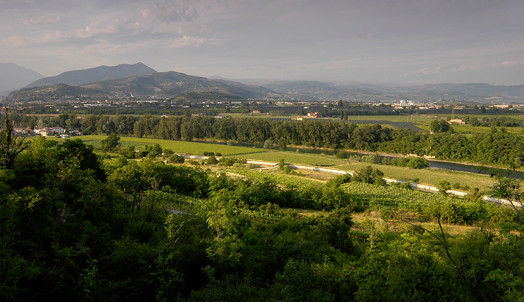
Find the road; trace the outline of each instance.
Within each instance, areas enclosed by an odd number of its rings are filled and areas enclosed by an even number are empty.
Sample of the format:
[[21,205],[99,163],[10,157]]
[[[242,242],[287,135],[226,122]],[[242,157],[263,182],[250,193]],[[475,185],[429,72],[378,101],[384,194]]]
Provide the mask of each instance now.
[[[308,170],[318,172],[341,175],[348,174],[354,175],[355,171],[345,171],[333,169],[323,168],[311,166],[300,165],[296,165],[288,164],[291,168],[303,170]],[[435,187],[427,185],[415,183],[410,183],[413,188],[424,191],[434,193],[439,193],[439,189]],[[511,205],[510,201],[506,199],[497,198],[485,195],[483,196],[483,200],[494,203],[509,205]],[[272,162],[261,161],[247,160],[247,163],[250,164],[266,166],[278,166],[278,163]],[[451,195],[462,197],[465,197],[468,193],[460,191],[454,190],[448,190],[445,192]],[[408,182],[389,178],[384,178],[387,184],[394,183],[406,183]],[[204,156],[184,155],[184,157],[194,159],[207,159],[208,157]],[[520,207],[520,204],[515,203],[515,206]]]

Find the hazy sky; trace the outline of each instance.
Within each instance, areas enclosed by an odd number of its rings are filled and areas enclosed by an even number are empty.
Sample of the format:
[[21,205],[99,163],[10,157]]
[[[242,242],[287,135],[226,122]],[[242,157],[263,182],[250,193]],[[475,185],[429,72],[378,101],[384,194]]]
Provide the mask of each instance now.
[[89,68],[104,65],[142,62],[159,71],[177,71],[200,76],[221,76],[231,78],[270,78],[274,79],[400,83],[485,82],[493,84],[524,84],[524,0],[254,0],[152,0],[0,0],[0,62],[12,62],[49,76],[69,70]]

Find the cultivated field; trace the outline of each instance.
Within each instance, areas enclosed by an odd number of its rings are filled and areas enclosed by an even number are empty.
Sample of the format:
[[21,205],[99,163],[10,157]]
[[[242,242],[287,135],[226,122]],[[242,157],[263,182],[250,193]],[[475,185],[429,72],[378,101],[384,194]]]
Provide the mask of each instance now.
[[[204,152],[213,152],[222,154],[222,156],[243,158],[243,159],[264,161],[277,163],[282,158],[286,163],[302,165],[325,167],[346,171],[358,171],[367,166],[371,166],[379,169],[384,172],[384,176],[390,178],[408,181],[418,180],[419,183],[436,186],[440,181],[445,180],[449,182],[453,185],[458,184],[462,187],[479,188],[481,191],[488,192],[492,186],[496,183],[496,179],[486,175],[432,168],[420,169],[413,169],[405,167],[400,167],[388,165],[381,165],[336,158],[334,155],[303,153],[298,153],[294,151],[283,151],[271,150],[260,148],[236,146],[229,146],[221,144],[164,140],[158,139],[127,137],[121,137],[122,146],[133,145],[138,149],[143,150],[146,145],[160,144],[165,149],[170,149],[177,153],[196,155],[203,155]],[[106,136],[92,135],[80,137],[82,140],[97,147],[100,146],[100,142]]]
[[[170,149],[177,153],[201,155],[205,152],[210,152],[219,153],[225,156],[235,156],[255,153],[266,152],[268,151],[264,149],[236,146],[229,146],[221,144],[179,141],[146,138],[128,137],[121,137],[120,141],[123,146],[134,145],[137,149],[142,150],[148,145],[160,144],[163,149]],[[100,146],[100,141],[107,137],[100,135],[89,135],[80,137],[83,141],[96,147]]]

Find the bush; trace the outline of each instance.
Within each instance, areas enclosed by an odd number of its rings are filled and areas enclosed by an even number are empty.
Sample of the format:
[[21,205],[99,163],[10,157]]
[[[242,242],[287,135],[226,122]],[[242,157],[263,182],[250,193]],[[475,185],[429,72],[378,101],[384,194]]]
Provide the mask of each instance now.
[[351,173],[350,175],[349,173],[347,174],[336,176],[336,177],[329,180],[326,185],[329,186],[337,186],[337,187],[345,183],[350,183],[352,179]]
[[349,157],[349,153],[343,150],[340,150],[336,152],[336,158],[347,159]]
[[392,186],[405,189],[412,190],[414,189],[411,183],[407,182],[402,182],[404,183],[399,182],[395,182],[390,185]]
[[115,133],[111,134],[106,138],[101,141],[102,150],[107,152],[108,151],[114,151],[120,144],[120,136],[119,138]]
[[218,162],[217,158],[214,156],[209,156],[206,161],[206,164],[217,164]]
[[189,160],[188,163],[191,165],[198,166],[201,164],[197,161],[193,160]]
[[232,166],[235,164],[246,164],[247,160],[246,159],[242,159],[229,157],[228,158],[222,157],[220,161],[219,162],[220,165],[227,166]]
[[131,145],[128,146],[124,148],[124,149],[120,151],[120,155],[128,159],[133,159],[136,157],[135,150],[135,146]]
[[381,185],[386,185],[386,183],[384,179],[383,178],[384,173],[382,171],[378,169],[374,169],[370,166],[361,169],[359,173],[356,174],[353,178],[353,180],[366,183]]
[[286,165],[283,170],[284,172],[288,174],[292,172],[293,170],[290,166]]
[[161,155],[163,152],[162,147],[159,145],[161,144],[156,144],[152,145],[146,145],[145,147],[146,151],[148,151],[151,157],[155,157]]
[[169,156],[168,161],[170,163],[184,163],[185,161],[185,157],[177,154],[171,154],[173,155]]
[[419,157],[413,157],[409,159],[406,166],[410,168],[417,169],[421,169],[425,168],[429,166],[429,161],[426,159]]
[[446,191],[451,189],[451,185],[448,181],[444,180],[442,180],[438,182],[437,187],[438,188],[440,193],[446,195],[447,193]]
[[391,160],[391,164],[397,166],[406,167],[408,165],[409,159],[404,157],[396,157]]
[[147,156],[148,156],[149,152],[150,151],[142,151],[135,153],[135,158],[143,158]]
[[439,133],[448,132],[452,131],[452,130],[451,126],[446,122],[448,121],[437,119],[439,120],[433,120],[430,124],[430,131],[435,133]]
[[280,170],[283,170],[285,166],[285,161],[284,159],[280,159],[278,165]]

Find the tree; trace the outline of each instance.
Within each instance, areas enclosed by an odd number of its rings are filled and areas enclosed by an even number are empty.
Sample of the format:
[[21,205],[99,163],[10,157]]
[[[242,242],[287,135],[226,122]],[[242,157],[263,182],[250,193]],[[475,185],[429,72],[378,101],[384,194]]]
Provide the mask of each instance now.
[[169,156],[168,161],[170,163],[184,163],[185,159],[184,156],[176,154],[173,154]]
[[12,168],[17,155],[27,148],[27,144],[24,143],[24,138],[20,139],[13,135],[13,126],[9,119],[8,109],[6,106],[5,111],[6,112],[4,129],[0,133],[0,166],[10,169]]
[[286,144],[286,140],[285,139],[281,137],[278,141],[278,146],[280,151],[285,151],[287,146]]
[[214,156],[209,156],[206,161],[207,164],[217,164],[218,162],[217,158]]
[[451,186],[450,182],[445,180],[442,180],[438,182],[437,187],[438,188],[440,193],[444,195],[447,195],[447,191],[450,190],[451,190]]
[[407,164],[407,167],[415,169],[421,169],[425,168],[429,166],[429,164],[428,160],[420,157],[413,157],[411,158],[410,158]]
[[353,179],[356,181],[373,184],[382,185],[386,185],[386,183],[384,179],[383,178],[384,174],[381,170],[377,169],[373,169],[370,165],[366,167],[361,169],[359,173],[357,173]]
[[265,140],[264,144],[264,148],[267,149],[271,149],[273,145],[273,141],[268,139],[269,140]]
[[280,170],[283,170],[285,166],[285,161],[284,159],[280,159],[278,165]]
[[103,169],[101,162],[98,157],[93,151],[93,146],[84,144],[81,139],[68,139],[58,146],[59,156],[59,160],[66,162],[69,161],[77,161],[81,170],[85,170],[89,169],[93,171],[98,179],[105,179],[105,172]]
[[148,151],[151,156],[155,157],[161,155],[163,152],[162,148],[159,143],[152,145],[146,145],[145,147],[146,151]]
[[112,151],[116,149],[120,144],[120,137],[117,136],[117,134],[113,133],[106,138],[101,141],[102,149],[104,151]]
[[499,177],[497,182],[492,188],[496,196],[507,199],[509,200],[513,208],[518,212],[515,204],[519,205],[522,208],[524,205],[522,199],[523,194],[520,189],[520,185],[518,181],[514,180],[504,177]]
[[433,120],[430,124],[430,131],[434,133],[439,133],[448,132],[452,130],[451,126],[444,120],[437,119],[439,120]]

